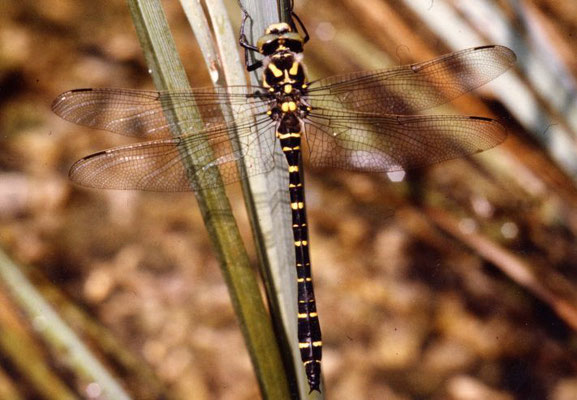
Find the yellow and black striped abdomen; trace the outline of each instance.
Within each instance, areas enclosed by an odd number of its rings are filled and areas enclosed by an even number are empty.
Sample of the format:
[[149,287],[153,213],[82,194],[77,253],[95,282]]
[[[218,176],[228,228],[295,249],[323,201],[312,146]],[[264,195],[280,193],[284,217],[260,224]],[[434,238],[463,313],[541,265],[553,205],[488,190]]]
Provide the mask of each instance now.
[[301,125],[297,116],[292,113],[286,113],[282,118],[278,126],[277,133],[284,154],[287,160],[289,171],[289,189],[296,263],[298,298],[298,337],[301,356],[307,375],[311,391],[320,389],[320,363],[322,356],[322,346],[320,326],[316,309],[315,299],[312,281],[307,220],[303,185],[299,168],[301,155]]

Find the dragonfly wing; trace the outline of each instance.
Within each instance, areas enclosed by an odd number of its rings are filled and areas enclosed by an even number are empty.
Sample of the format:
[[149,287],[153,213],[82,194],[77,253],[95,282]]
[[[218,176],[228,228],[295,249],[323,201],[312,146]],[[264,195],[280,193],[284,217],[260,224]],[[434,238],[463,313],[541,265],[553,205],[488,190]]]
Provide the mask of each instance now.
[[488,118],[461,116],[436,116],[378,115],[330,110],[318,110],[307,118],[305,129],[312,165],[323,167],[334,167],[349,170],[368,172],[388,172],[418,168],[443,161],[473,154],[492,148],[506,139],[506,131],[499,122]]
[[[56,98],[52,105],[52,110],[62,118],[79,125],[105,130],[124,135],[148,139],[168,138],[176,134],[199,131],[220,125],[231,120],[231,116],[246,115],[263,109],[263,99],[252,95],[259,89],[245,86],[231,86],[229,87],[210,87],[187,90],[164,92],[123,89],[77,89],[63,93]],[[199,114],[183,111],[192,109],[194,107],[198,108]]]
[[[72,181],[80,185],[94,188],[143,190],[154,191],[195,191],[205,188],[212,188],[238,181],[244,177],[269,171],[273,166],[273,149],[262,145],[255,130],[272,132],[273,122],[268,117],[237,124],[238,141],[235,146],[227,137],[232,128],[226,124],[203,131],[202,136],[209,139],[200,139],[194,135],[186,135],[175,138],[157,140],[105,150],[86,157],[76,162],[72,167],[69,174]],[[244,158],[246,169],[238,169],[236,161]],[[220,172],[220,176],[214,172]]]
[[492,45],[467,49],[442,56],[426,62],[389,69],[366,71],[334,76],[311,83],[309,97],[313,106],[328,108],[346,108],[356,111],[380,114],[411,114],[443,104],[492,80],[510,68],[516,60],[515,54],[507,47]]

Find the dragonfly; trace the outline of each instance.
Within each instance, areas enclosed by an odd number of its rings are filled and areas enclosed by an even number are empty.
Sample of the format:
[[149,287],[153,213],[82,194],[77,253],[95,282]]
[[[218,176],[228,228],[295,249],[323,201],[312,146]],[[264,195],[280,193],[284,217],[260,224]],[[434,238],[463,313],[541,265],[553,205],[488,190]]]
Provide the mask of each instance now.
[[[76,89],[60,94],[51,107],[56,114],[73,123],[142,139],[146,141],[101,151],[81,159],[72,166],[69,175],[73,182],[90,188],[160,191],[199,191],[233,183],[250,176],[266,173],[275,167],[275,145],[284,153],[289,176],[289,191],[293,230],[298,294],[298,346],[311,392],[321,390],[322,339],[312,279],[302,160],[313,167],[334,168],[363,172],[384,172],[405,171],[485,151],[503,142],[507,135],[504,126],[496,120],[484,117],[455,115],[421,115],[417,113],[445,103],[489,82],[509,69],[517,61],[514,52],[504,46],[488,45],[461,50],[424,62],[391,68],[350,73],[309,81],[301,59],[308,34],[301,35],[294,24],[278,23],[270,25],[255,45],[249,44],[244,33],[245,13],[241,30],[240,42],[246,53],[255,51],[263,59],[247,66],[248,71],[262,68],[262,86],[207,87],[173,91],[151,91],[106,88]],[[178,120],[171,115],[193,107],[199,110],[197,114],[184,113]]]

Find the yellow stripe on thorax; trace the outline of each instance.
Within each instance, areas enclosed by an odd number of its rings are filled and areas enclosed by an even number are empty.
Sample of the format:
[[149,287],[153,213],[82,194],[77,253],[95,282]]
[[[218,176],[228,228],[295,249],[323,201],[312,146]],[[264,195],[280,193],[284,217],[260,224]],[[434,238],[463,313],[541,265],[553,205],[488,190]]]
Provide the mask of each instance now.
[[287,112],[291,111],[292,112],[296,111],[297,107],[296,103],[293,101],[289,101],[287,102],[283,102],[281,105],[281,110],[286,113]]
[[283,71],[277,67],[274,63],[269,63],[268,67],[276,78],[280,77],[283,75]]
[[292,65],[289,71],[289,74],[295,76],[293,75],[297,75],[298,71],[299,63],[295,61]]

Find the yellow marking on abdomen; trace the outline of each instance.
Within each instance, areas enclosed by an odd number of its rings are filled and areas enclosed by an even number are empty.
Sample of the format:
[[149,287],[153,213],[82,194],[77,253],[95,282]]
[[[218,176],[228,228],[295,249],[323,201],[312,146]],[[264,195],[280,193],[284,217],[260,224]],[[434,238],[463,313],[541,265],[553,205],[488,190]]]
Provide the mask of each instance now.
[[281,134],[280,132],[277,132],[276,136],[280,139],[285,139],[293,137],[296,138],[300,138],[301,135],[300,132],[296,132],[290,133]]
[[308,244],[309,243],[305,240],[301,241],[295,241],[294,243],[296,247],[307,246]]
[[289,173],[292,172],[298,172],[299,170],[298,166],[289,166]]
[[304,207],[304,203],[302,202],[293,202],[295,203],[291,203],[291,208],[294,210],[299,209],[303,209]]
[[312,342],[312,346],[315,347],[321,347],[322,345],[322,341],[314,341],[316,342]]
[[298,313],[297,315],[299,319],[303,319],[308,317],[312,317],[313,318],[318,316],[317,312],[313,312],[309,313]]

